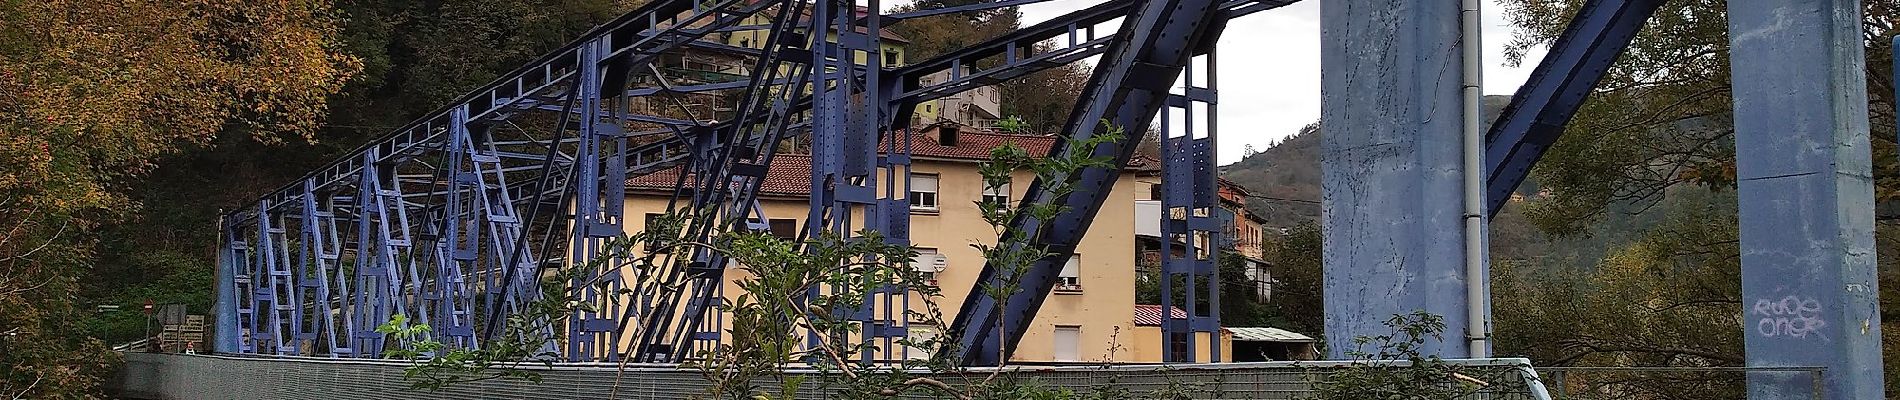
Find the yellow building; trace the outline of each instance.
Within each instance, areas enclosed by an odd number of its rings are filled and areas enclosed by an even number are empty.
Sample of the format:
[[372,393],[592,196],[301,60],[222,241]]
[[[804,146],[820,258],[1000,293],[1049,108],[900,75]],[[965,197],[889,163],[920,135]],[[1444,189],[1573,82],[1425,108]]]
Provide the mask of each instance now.
[[[1161,320],[1161,305],[1140,304],[1134,306],[1135,316],[1135,326],[1130,347],[1132,359],[1144,362],[1157,362],[1163,359]],[[1196,332],[1194,360],[1205,362],[1212,360],[1210,352],[1215,348],[1209,343],[1209,334]],[[1220,332],[1219,354],[1221,362],[1233,362],[1233,334],[1223,328]],[[1186,311],[1178,307],[1171,308],[1174,319],[1187,319]],[[1185,341],[1175,341],[1176,345],[1184,346],[1180,349],[1185,350]]]
[[[981,129],[994,128],[1003,115],[1001,105],[1001,91],[999,87],[992,85],[978,87],[951,95],[917,104],[912,122],[913,127],[940,123],[952,123]],[[920,78],[919,83],[926,86],[953,79],[950,69]]]
[[[905,48],[910,41],[887,28],[879,32],[881,65],[887,68],[905,65]],[[771,31],[763,29],[750,29],[723,33],[720,38],[727,45],[750,48],[761,48],[768,39]],[[738,26],[769,26],[776,17],[776,13],[761,12],[753,15],[740,22]],[[866,54],[860,53],[855,55],[855,63],[862,64],[867,63]],[[810,8],[806,8],[806,14],[800,17],[801,22],[810,19]],[[828,34],[828,41],[837,42],[837,34]],[[856,27],[858,33],[865,33],[865,27]],[[860,7],[858,13],[864,13],[864,8]]]
[[[1159,335],[1143,340],[1137,332],[1135,297],[1135,200],[1146,189],[1137,184],[1137,173],[1124,173],[1061,276],[1058,286],[1048,297],[1021,342],[1013,360],[1027,362],[1160,362]],[[912,243],[926,253],[941,254],[943,263],[934,276],[943,296],[935,301],[944,308],[946,321],[953,318],[986,262],[973,243],[993,244],[997,235],[982,218],[977,203],[987,196],[1006,196],[1009,203],[1021,198],[1035,176],[1029,171],[1019,171],[1006,191],[987,192],[977,169],[987,157],[992,148],[1011,142],[1035,154],[1045,154],[1054,142],[1054,137],[963,131],[944,136],[933,126],[913,135],[913,175],[907,189],[913,208],[911,219]],[[759,203],[775,231],[791,232],[803,224],[809,205],[811,161],[807,155],[779,155],[773,160],[759,192]],[[665,211],[674,185],[676,169],[630,179],[626,206],[630,217],[625,227],[631,232],[644,229],[642,214],[656,216]],[[735,298],[741,291],[735,283],[747,278],[728,268],[724,295]],[[928,337],[938,333],[912,326],[914,337]],[[1152,164],[1131,166],[1131,169],[1152,169]]]

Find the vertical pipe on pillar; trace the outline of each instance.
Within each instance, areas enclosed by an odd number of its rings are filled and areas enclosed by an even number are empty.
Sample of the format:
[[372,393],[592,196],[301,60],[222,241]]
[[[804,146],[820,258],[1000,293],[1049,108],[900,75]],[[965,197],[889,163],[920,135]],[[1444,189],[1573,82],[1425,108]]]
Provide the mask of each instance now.
[[1861,3],[1854,0],[1732,0],[1728,2],[1734,108],[1735,144],[1746,366],[1754,367],[1825,367],[1821,388],[1807,374],[1757,371],[1747,374],[1750,399],[1816,398],[1835,399],[1873,399],[1882,397],[1881,331],[1876,270],[1872,166]]
[[1483,187],[1485,181],[1482,159],[1484,148],[1483,134],[1480,130],[1480,101],[1482,97],[1482,54],[1480,0],[1463,0],[1461,13],[1463,84],[1462,130],[1463,158],[1463,185],[1464,267],[1466,290],[1466,337],[1470,357],[1480,358],[1489,356],[1487,341],[1488,310],[1486,306],[1489,294],[1485,266]]

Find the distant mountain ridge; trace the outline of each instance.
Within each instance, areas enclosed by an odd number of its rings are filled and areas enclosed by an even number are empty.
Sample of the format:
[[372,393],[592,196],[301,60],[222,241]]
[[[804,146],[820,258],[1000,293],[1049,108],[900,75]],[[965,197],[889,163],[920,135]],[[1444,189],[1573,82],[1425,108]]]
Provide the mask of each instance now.
[[[1319,202],[1321,195],[1320,179],[1321,171],[1319,163],[1321,127],[1316,122],[1302,128],[1299,132],[1237,162],[1221,167],[1221,176],[1246,188],[1257,197],[1248,200],[1248,209],[1266,219],[1269,226],[1288,227],[1311,221],[1317,222],[1320,216]],[[1486,118],[1486,129],[1508,103],[1511,96],[1491,95],[1482,98],[1481,107]]]

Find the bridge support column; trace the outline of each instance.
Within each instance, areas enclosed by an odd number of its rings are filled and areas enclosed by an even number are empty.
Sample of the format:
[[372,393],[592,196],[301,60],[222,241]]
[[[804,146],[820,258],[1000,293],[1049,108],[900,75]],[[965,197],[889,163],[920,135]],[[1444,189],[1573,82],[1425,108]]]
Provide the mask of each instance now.
[[[1330,0],[1322,4],[1322,144],[1324,260],[1325,334],[1335,343],[1350,343],[1351,338],[1392,333],[1384,323],[1395,315],[1421,310],[1443,317],[1445,341],[1428,343],[1423,352],[1449,358],[1467,357],[1466,306],[1461,217],[1461,88],[1460,3],[1455,1]],[[1351,346],[1334,346],[1329,357],[1342,359]]]
[[1819,388],[1829,400],[1882,398],[1882,377],[1873,226],[1874,213],[1867,100],[1859,2],[1854,0],[1731,0],[1729,4],[1743,286],[1743,307],[1747,365],[1752,367],[1825,366],[1822,388],[1807,373],[1753,372],[1748,376],[1750,399],[1808,398]]

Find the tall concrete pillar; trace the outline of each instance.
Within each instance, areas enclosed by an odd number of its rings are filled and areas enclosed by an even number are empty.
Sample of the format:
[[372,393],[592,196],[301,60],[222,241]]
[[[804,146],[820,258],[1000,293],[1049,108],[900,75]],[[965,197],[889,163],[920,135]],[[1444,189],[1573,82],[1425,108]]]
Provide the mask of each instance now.
[[1428,343],[1426,352],[1448,358],[1466,357],[1466,306],[1461,219],[1461,118],[1460,3],[1456,1],[1377,0],[1329,0],[1322,3],[1322,140],[1325,333],[1332,346],[1330,357],[1343,359],[1352,338],[1393,332],[1383,323],[1395,315],[1421,310],[1444,317],[1444,341]]
[[1826,399],[1882,399],[1881,357],[1873,225],[1874,216],[1869,129],[1859,1],[1853,0],[1730,0],[1729,5],[1743,278],[1743,308],[1747,366],[1756,367],[1825,366],[1822,389],[1808,373],[1752,372],[1748,375],[1750,399],[1811,398],[1813,390],[1824,389]]

